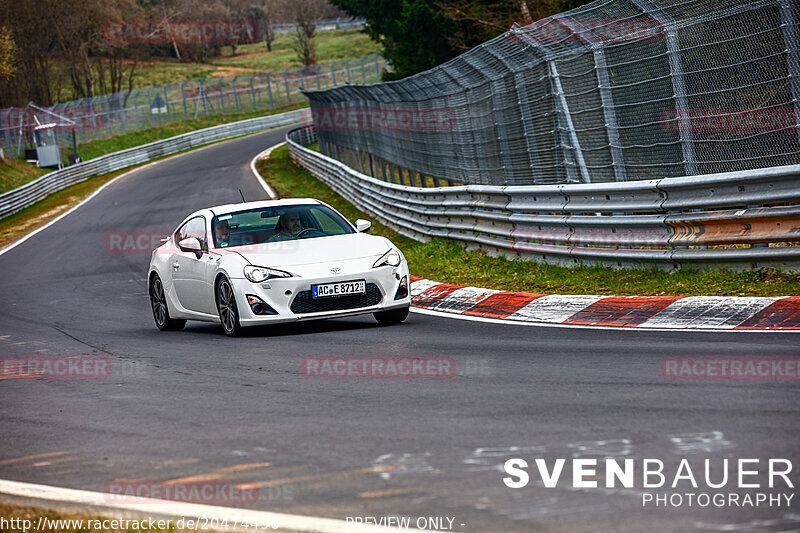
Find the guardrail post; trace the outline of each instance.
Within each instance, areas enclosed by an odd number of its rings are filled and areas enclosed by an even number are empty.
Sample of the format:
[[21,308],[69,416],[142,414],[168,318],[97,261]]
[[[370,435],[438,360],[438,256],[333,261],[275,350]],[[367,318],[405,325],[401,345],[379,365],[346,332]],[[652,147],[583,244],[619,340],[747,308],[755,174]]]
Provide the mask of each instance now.
[[689,107],[676,24],[672,18],[650,0],[630,0],[637,6],[659,23],[663,27],[666,41],[667,53],[676,106],[678,125],[683,156],[685,176],[693,176],[699,174],[696,159],[695,147],[691,123],[691,111]]
[[780,4],[780,11],[781,25],[784,42],[786,48],[788,76],[791,89],[794,106],[798,137],[800,143],[800,47],[798,44],[798,36],[794,8],[794,2],[791,0],[779,0]]

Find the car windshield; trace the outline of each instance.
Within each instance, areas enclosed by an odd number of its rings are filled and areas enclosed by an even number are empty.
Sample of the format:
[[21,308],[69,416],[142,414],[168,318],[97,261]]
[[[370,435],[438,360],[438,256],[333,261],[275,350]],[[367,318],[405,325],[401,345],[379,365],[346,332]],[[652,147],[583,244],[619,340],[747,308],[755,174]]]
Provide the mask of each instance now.
[[315,204],[311,205],[301,205],[279,206],[249,210],[215,216],[212,221],[212,230],[215,246],[219,248],[232,247],[290,240],[323,237],[355,233],[351,225],[336,212],[324,205]]

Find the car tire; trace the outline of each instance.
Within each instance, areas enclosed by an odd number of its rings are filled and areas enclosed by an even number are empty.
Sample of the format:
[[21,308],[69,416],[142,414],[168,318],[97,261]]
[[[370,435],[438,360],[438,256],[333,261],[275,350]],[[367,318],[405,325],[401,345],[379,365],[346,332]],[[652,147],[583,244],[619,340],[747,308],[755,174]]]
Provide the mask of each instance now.
[[187,320],[175,319],[170,318],[169,312],[163,285],[158,274],[154,274],[151,278],[149,285],[149,294],[154,318],[157,328],[162,331],[177,331],[182,330],[185,326]]
[[403,308],[381,311],[374,313],[374,317],[381,326],[394,325],[403,322],[407,317],[409,313],[409,307],[403,307]]
[[240,335],[242,330],[239,320],[238,308],[236,303],[235,294],[232,284],[224,275],[217,284],[216,293],[216,300],[219,317],[224,332],[227,336],[234,337]]

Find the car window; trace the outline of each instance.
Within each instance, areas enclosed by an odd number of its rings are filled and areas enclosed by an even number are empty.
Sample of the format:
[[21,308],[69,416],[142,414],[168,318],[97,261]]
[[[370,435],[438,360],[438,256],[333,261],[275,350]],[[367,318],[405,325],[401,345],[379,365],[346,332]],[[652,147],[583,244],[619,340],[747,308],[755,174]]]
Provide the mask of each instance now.
[[202,250],[207,251],[208,249],[206,236],[205,219],[201,215],[200,217],[195,217],[186,222],[175,234],[176,244],[187,238],[194,237],[200,241]]
[[324,210],[317,208],[310,208],[310,212],[316,221],[316,225],[324,232],[328,234],[340,234],[343,230],[342,225],[343,221],[338,217],[338,221],[331,216],[336,214],[329,210]]
[[[254,209],[215,216],[212,220],[212,231],[216,247],[231,247],[249,244],[258,244],[280,240],[309,239],[354,233],[352,226],[336,212],[324,205],[312,204],[314,205],[288,205]],[[290,221],[292,219],[299,220],[299,224],[287,232],[280,222],[282,220]]]

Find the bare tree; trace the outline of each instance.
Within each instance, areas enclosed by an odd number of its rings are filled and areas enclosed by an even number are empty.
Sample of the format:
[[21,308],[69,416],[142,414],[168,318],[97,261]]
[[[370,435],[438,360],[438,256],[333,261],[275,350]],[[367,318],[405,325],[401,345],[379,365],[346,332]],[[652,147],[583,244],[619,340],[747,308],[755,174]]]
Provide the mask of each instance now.
[[296,31],[292,35],[292,46],[303,65],[309,66],[317,63],[318,59],[316,55],[315,41],[317,21],[324,17],[326,13],[330,8],[327,0],[283,0],[283,8],[286,14],[286,18],[297,25]]

